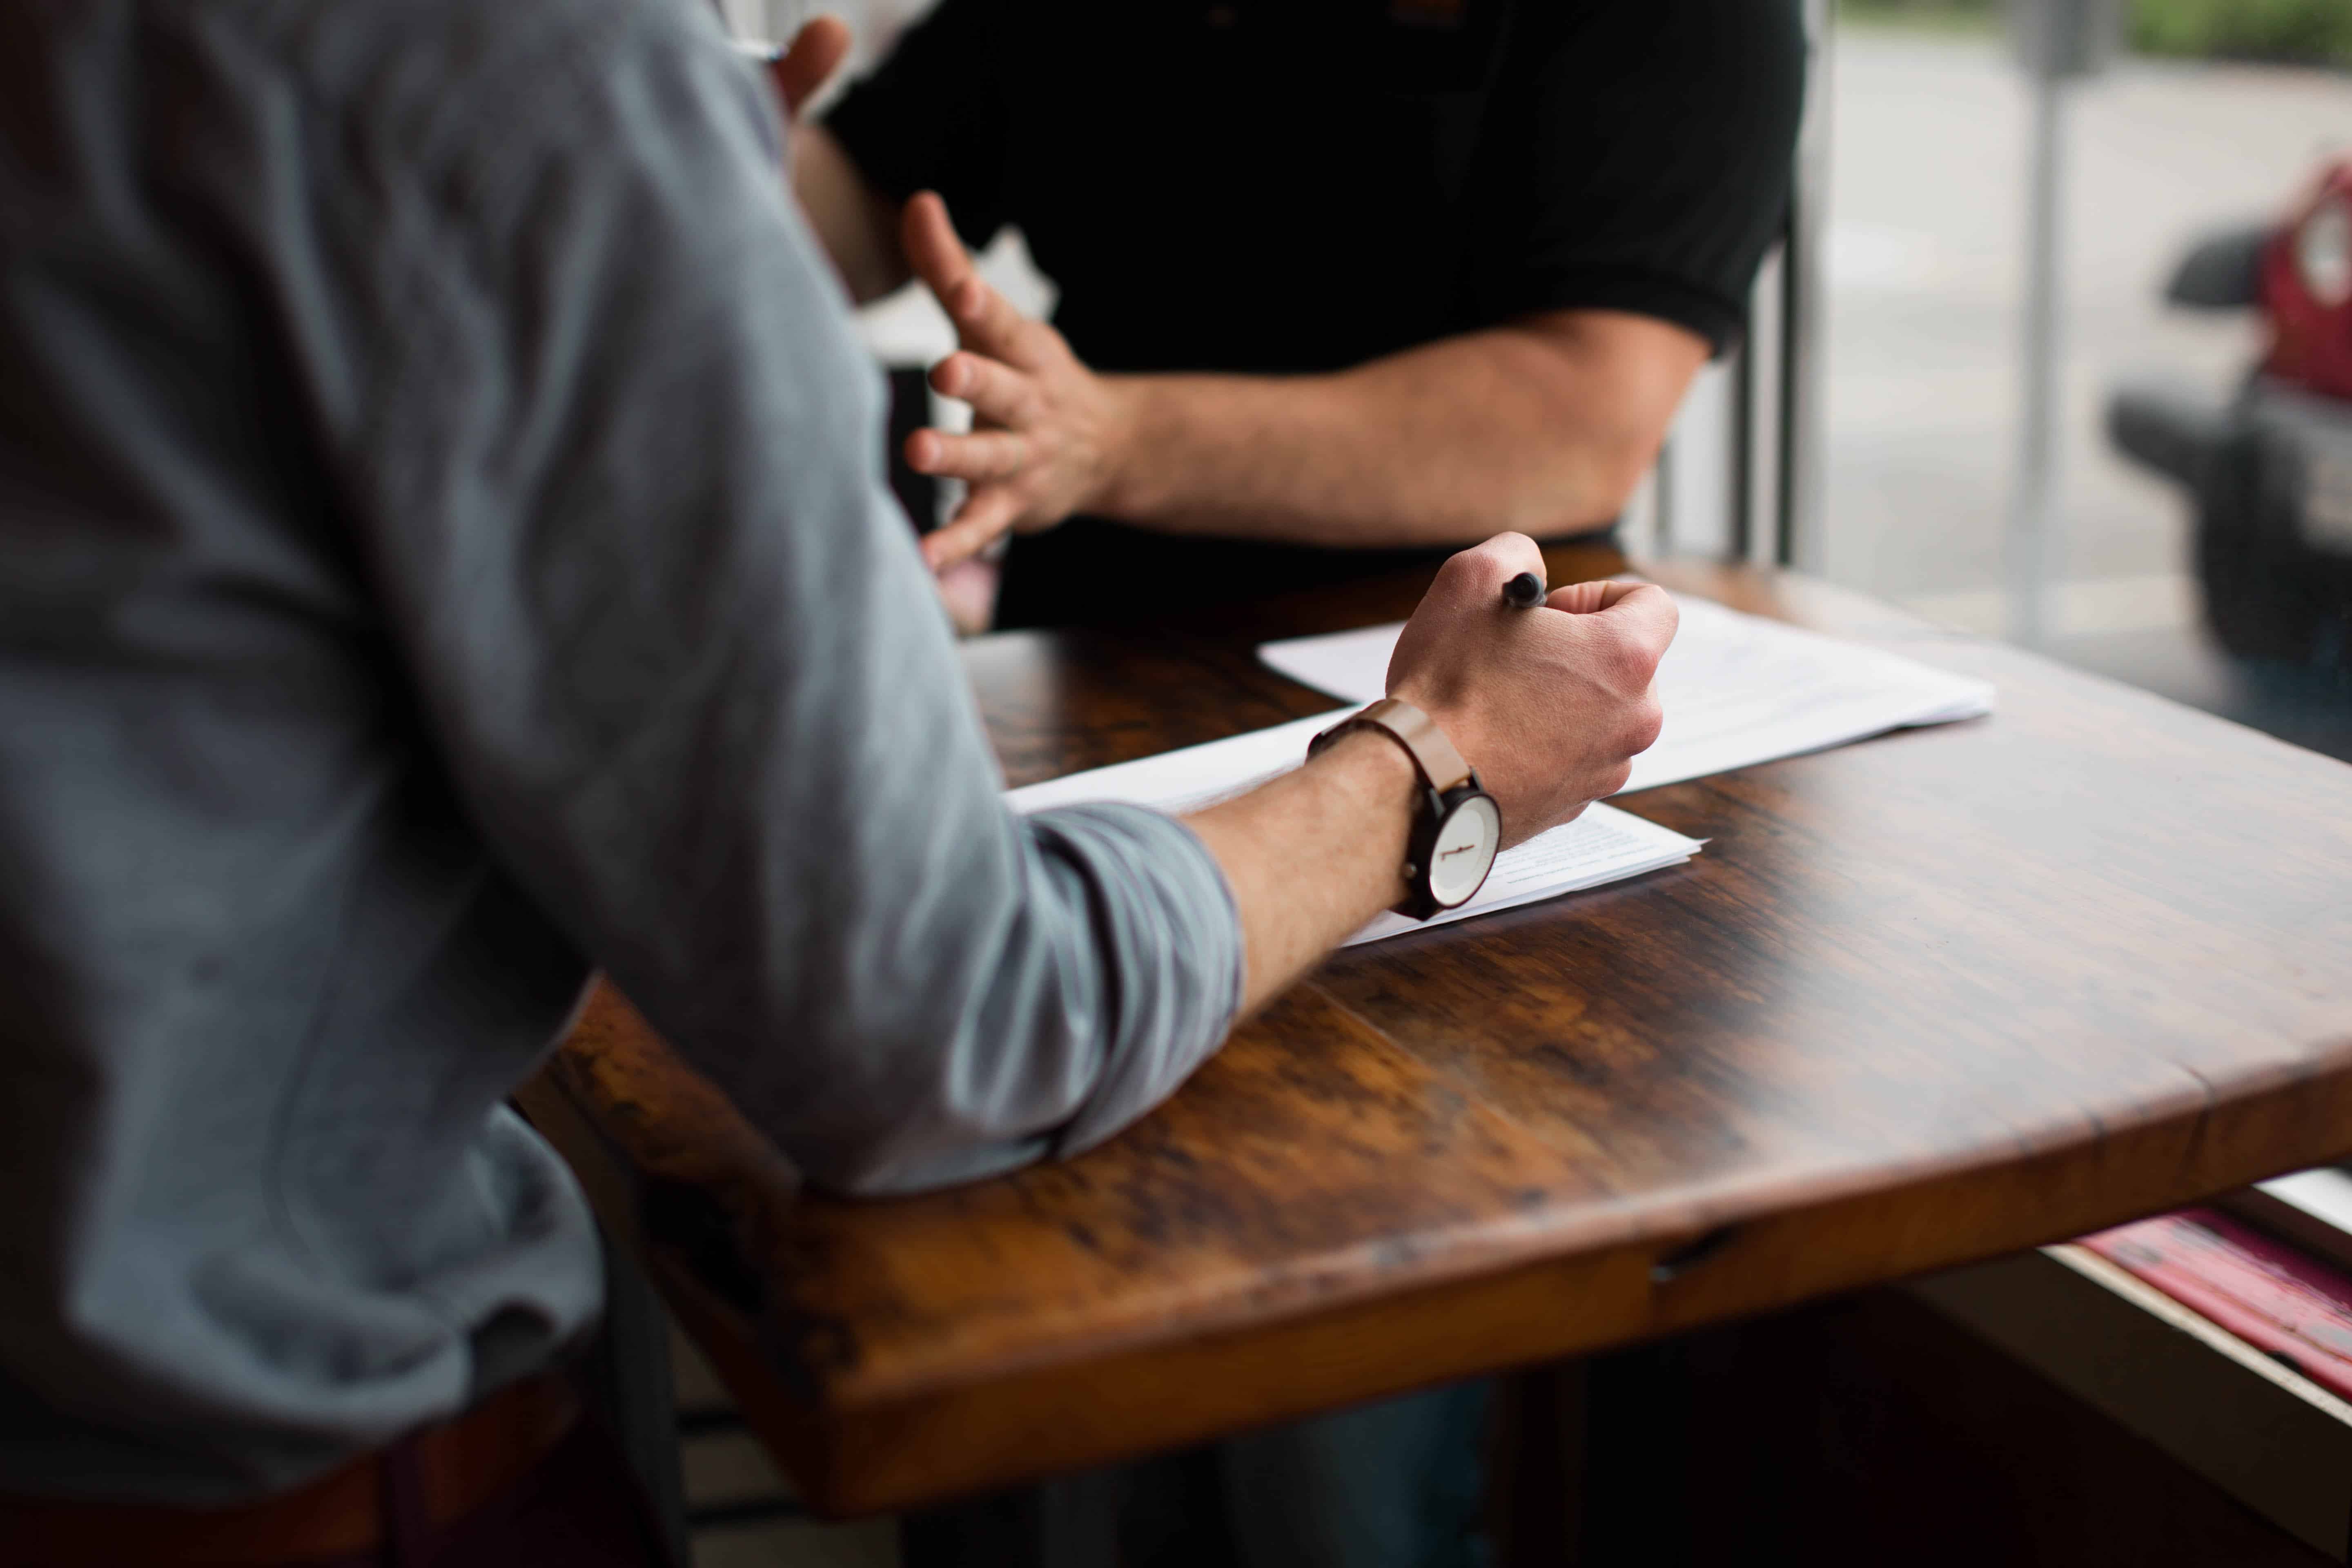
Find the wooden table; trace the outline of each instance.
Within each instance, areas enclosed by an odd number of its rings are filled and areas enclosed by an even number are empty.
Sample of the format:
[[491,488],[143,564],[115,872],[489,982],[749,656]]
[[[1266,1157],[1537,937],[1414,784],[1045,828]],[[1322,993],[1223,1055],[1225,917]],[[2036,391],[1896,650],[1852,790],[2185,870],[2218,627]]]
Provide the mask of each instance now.
[[[1708,845],[1692,863],[1637,880],[1341,953],[1246,1026],[1164,1109],[1086,1157],[929,1197],[860,1204],[798,1194],[776,1155],[610,994],[601,995],[554,1067],[553,1128],[614,1217],[629,1205],[592,1145],[617,1151],[645,1184],[635,1234],[656,1281],[818,1512],[890,1510],[1433,1382],[1630,1342],[2059,1238],[2352,1152],[2352,768],[1997,644],[1945,632],[1822,585],[1744,569],[1666,565],[1662,580],[1996,681],[1999,715],[1643,793],[1619,804]],[[1153,631],[993,636],[968,644],[967,664],[1011,782],[1024,783],[1286,720],[1333,705],[1255,663],[1258,638],[1401,616],[1420,584],[1389,580]],[[1612,555],[1555,553],[1554,583],[1615,569]]]

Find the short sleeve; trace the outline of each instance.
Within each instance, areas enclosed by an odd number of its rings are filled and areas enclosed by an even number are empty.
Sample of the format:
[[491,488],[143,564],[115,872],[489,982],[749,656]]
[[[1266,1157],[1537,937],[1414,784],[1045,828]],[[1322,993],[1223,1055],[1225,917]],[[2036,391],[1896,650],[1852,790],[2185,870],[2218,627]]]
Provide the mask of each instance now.
[[1555,309],[1618,309],[1685,325],[1722,353],[1740,335],[1752,277],[1784,219],[1804,88],[1806,39],[1795,0],[1652,0],[1652,4],[1524,6],[1496,85],[1494,106],[1473,176],[1473,221],[1483,239],[1475,248],[1474,308],[1485,321]]
[[869,184],[897,201],[927,188],[941,194],[966,244],[982,248],[1007,220],[1009,118],[1002,58],[1005,19],[1001,0],[944,0],[934,11],[903,35],[892,53],[875,71],[853,84],[824,121]]

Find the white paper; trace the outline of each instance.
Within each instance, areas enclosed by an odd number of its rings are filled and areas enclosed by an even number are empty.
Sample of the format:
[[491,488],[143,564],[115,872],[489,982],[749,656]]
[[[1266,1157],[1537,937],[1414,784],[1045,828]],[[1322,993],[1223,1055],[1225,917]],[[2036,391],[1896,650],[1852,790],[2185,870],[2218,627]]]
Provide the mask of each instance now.
[[[1706,599],[1676,594],[1682,624],[1656,675],[1664,722],[1658,742],[1634,760],[1626,791],[1645,789],[1847,743],[1895,729],[1977,717],[1991,712],[1996,693],[1990,683],[1932,668],[1895,654],[1735,611]],[[1265,664],[1306,684],[1361,703],[1381,698],[1400,623],[1265,644],[1258,650]]]
[[[1501,854],[1480,894],[1461,908],[1423,922],[1385,913],[1349,939],[1349,944],[1366,942],[1493,910],[1525,904],[1683,863],[1701,848],[1703,844],[1610,806],[1595,804],[1580,817]],[[1350,710],[1342,710],[1013,790],[1006,799],[1022,812],[1089,801],[1124,801],[1173,812],[1188,810],[1235,795],[1301,764],[1310,738]]]

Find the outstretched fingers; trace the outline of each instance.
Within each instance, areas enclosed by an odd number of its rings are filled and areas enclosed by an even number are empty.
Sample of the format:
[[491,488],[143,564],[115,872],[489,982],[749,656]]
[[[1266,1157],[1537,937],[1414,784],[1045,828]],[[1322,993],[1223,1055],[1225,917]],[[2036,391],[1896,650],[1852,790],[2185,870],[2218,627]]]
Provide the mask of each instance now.
[[934,477],[957,479],[975,483],[1008,478],[1021,472],[1030,460],[1028,439],[1014,431],[982,430],[959,435],[927,427],[913,433],[908,439],[906,453],[908,463],[918,471]]
[[964,348],[1025,368],[1034,367],[1040,347],[1030,330],[1034,325],[976,273],[968,252],[954,229],[944,201],[933,192],[921,192],[909,198],[903,211],[901,242],[909,264],[948,313]]
[[936,573],[973,557],[1013,526],[1022,508],[1019,499],[1005,486],[991,486],[975,489],[949,521],[921,541],[925,560]]
[[918,276],[946,306],[967,279],[976,279],[969,253],[952,226],[945,203],[935,192],[921,191],[908,199],[901,215],[901,242],[908,263]]
[[1030,376],[979,353],[961,352],[941,361],[930,373],[929,383],[940,395],[969,403],[979,420],[1016,428],[1027,425],[1037,414],[1038,397],[1035,384]]

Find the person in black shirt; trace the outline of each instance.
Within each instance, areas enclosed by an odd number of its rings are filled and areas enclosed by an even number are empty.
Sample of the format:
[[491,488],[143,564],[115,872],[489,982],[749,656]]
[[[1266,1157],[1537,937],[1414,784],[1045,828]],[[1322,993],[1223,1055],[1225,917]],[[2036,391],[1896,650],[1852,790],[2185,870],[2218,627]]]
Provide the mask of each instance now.
[[[1504,526],[1548,538],[1605,529],[1647,468],[1696,370],[1738,337],[1751,275],[1781,221],[1801,96],[1804,42],[1794,0],[947,0],[796,142],[796,187],[854,295],[869,300],[920,275],[949,307],[963,347],[933,370],[934,386],[975,406],[974,433],[917,432],[906,455],[917,469],[971,482],[962,510],[925,545],[942,567],[1013,529],[998,624],[1054,624],[1103,615],[1111,581],[1120,618],[1250,596],[1432,558]],[[1053,325],[1023,320],[971,274],[965,254],[1011,222],[1061,293]]]
[[[919,276],[949,311],[962,347],[932,369],[933,386],[975,408],[971,435],[919,429],[907,443],[913,468],[971,484],[960,512],[924,543],[935,569],[961,563],[1009,530],[997,625],[1130,621],[1425,562],[1506,527],[1545,539],[1607,529],[1649,466],[1695,373],[1738,337],[1755,268],[1781,225],[1802,94],[1804,38],[1794,0],[946,0],[794,142],[794,188],[854,296],[871,300]],[[1476,1562],[1477,1441],[1486,1388],[1476,1382],[1258,1432],[1119,1475],[1122,1561],[1141,1565],[1467,1568]],[[1024,319],[972,273],[968,254],[1011,223],[1060,292],[1053,324]]]

